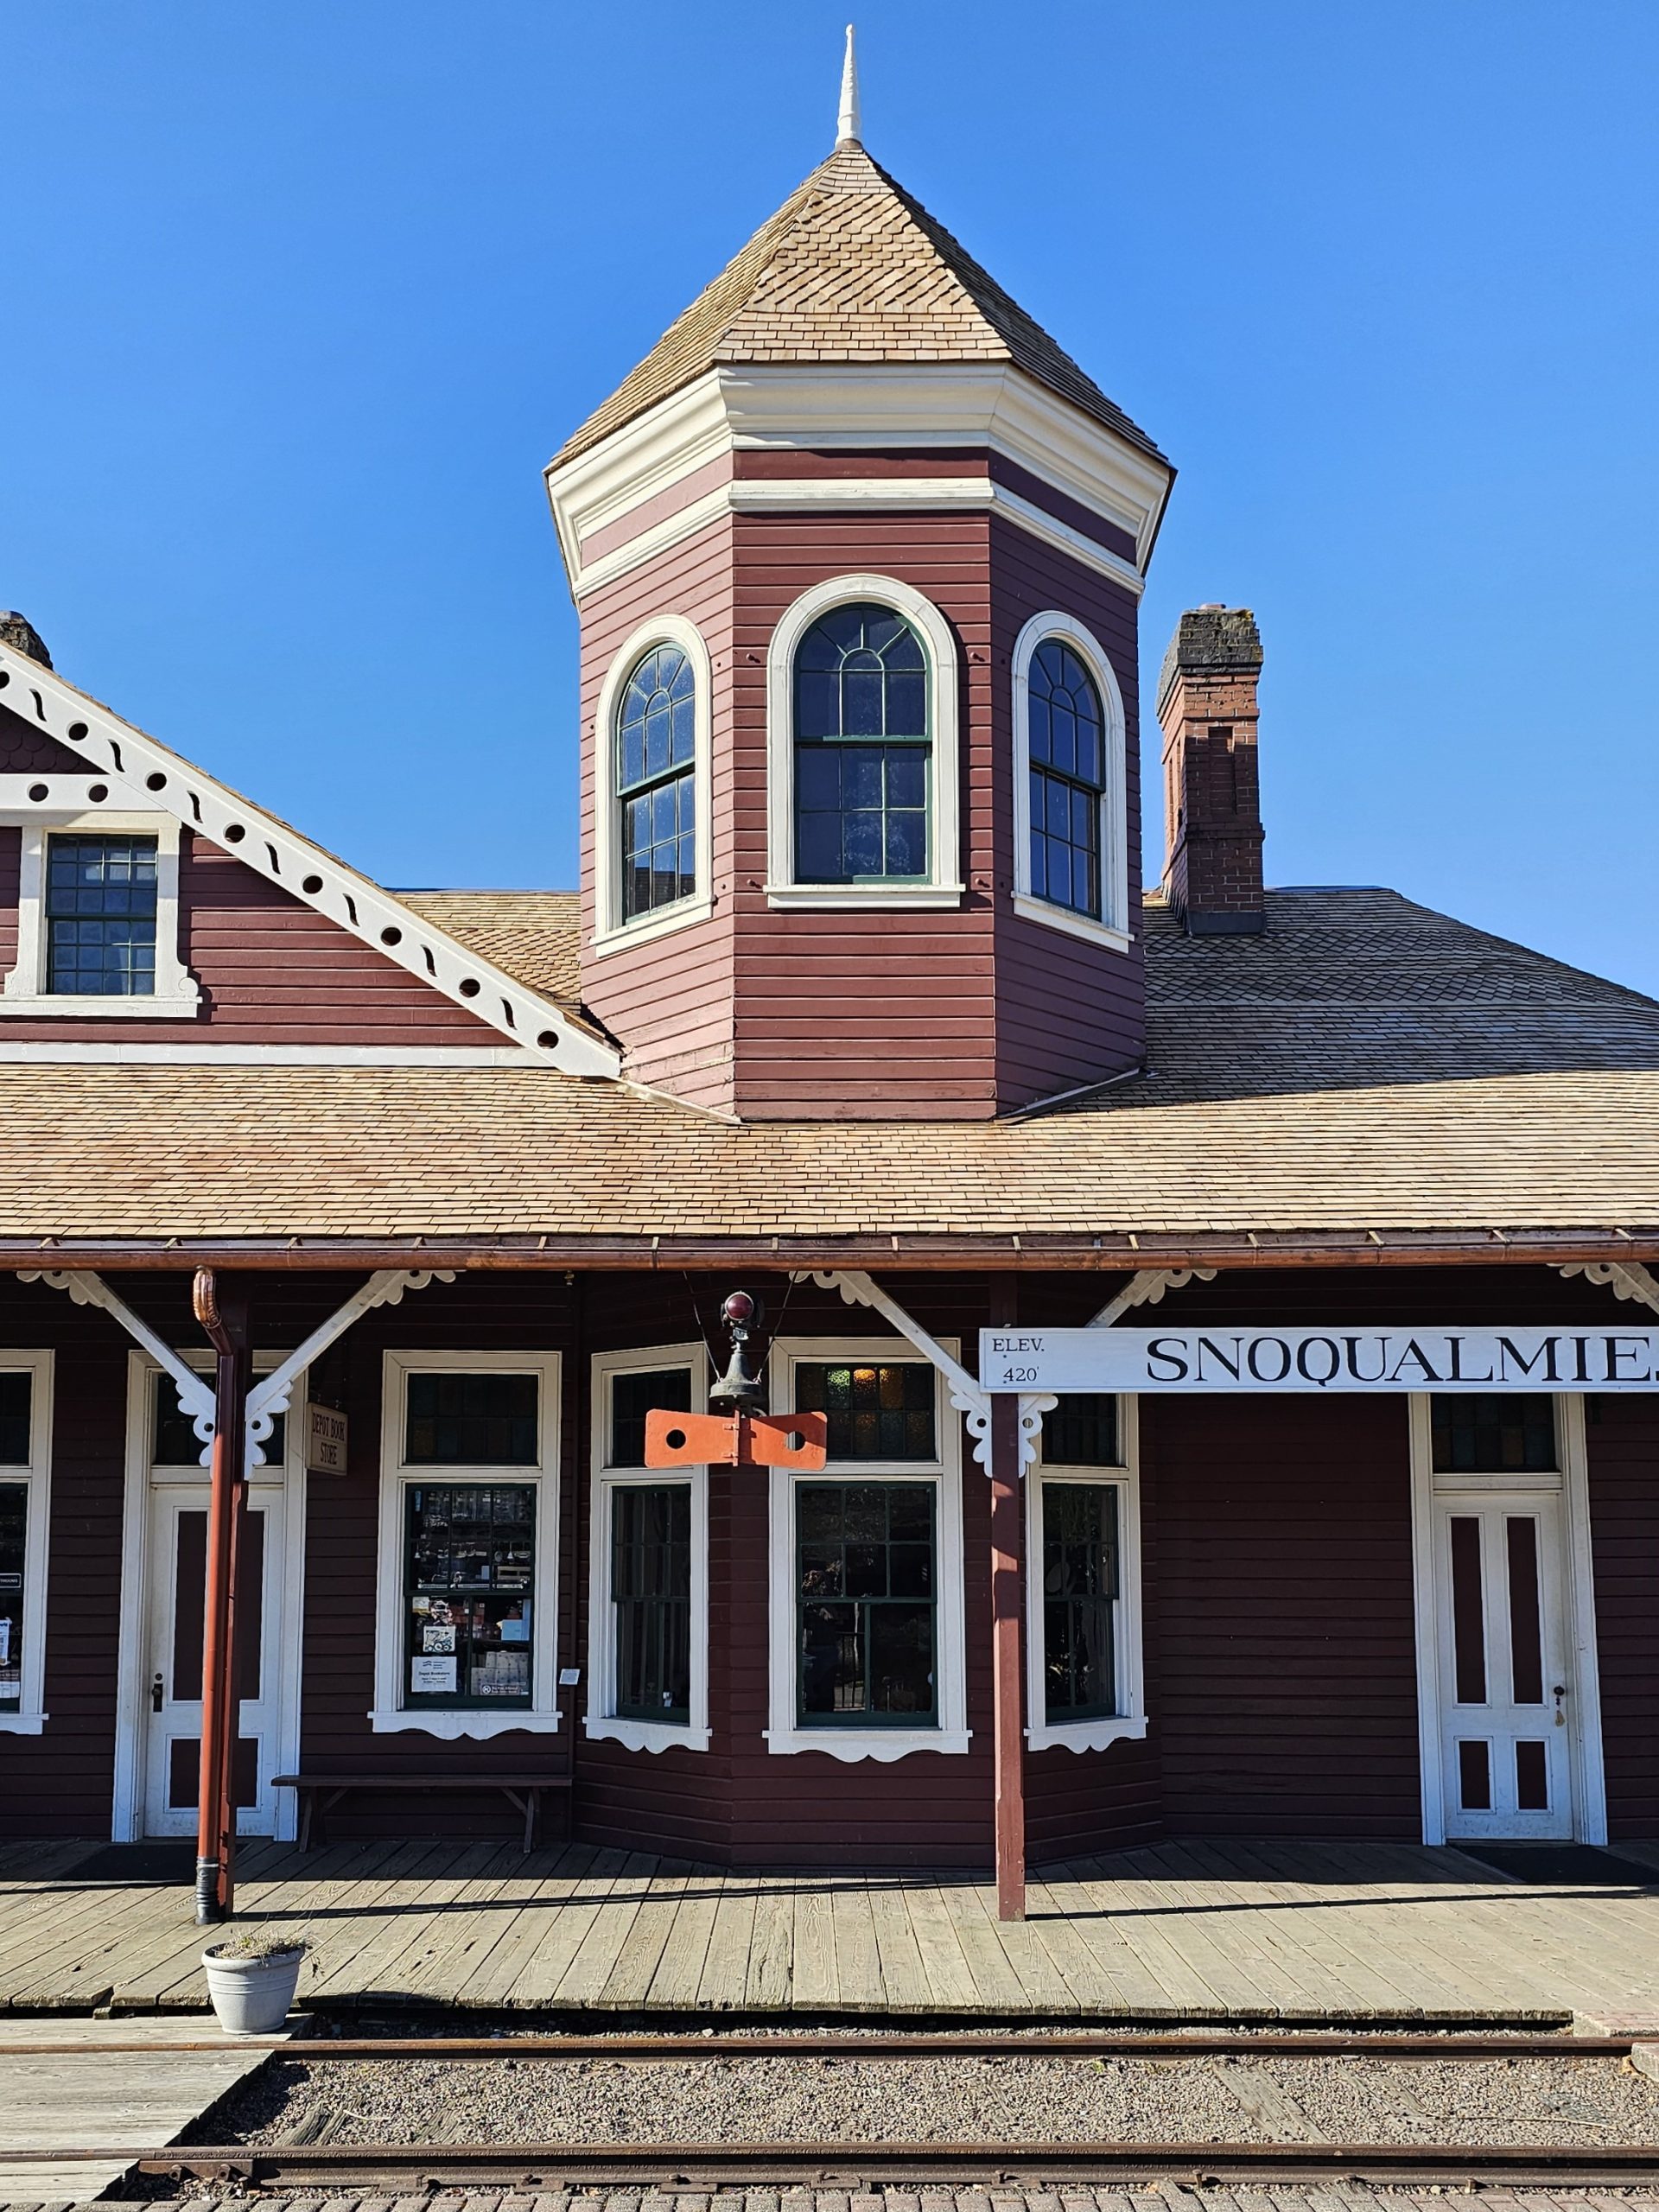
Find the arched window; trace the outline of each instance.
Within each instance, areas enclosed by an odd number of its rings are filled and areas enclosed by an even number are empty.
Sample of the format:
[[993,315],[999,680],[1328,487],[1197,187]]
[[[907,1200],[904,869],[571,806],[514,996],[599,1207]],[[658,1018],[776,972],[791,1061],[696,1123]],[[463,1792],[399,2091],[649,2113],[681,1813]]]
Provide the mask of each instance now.
[[692,896],[696,888],[696,681],[690,658],[677,645],[664,642],[649,649],[629,672],[615,712],[615,788],[620,816],[620,914],[625,922]]
[[1031,659],[1027,690],[1030,862],[1031,894],[1095,919],[1102,917],[1102,800],[1106,789],[1106,728],[1098,690],[1077,654],[1058,638],[1042,641]]
[[1033,615],[1015,640],[1011,669],[1014,715],[1014,912],[1025,918],[1122,950],[1128,950],[1131,877],[1126,787],[1128,735],[1122,696],[1110,661],[1096,639],[1075,617],[1059,609]]
[[794,880],[800,884],[847,885],[925,881],[929,878],[932,752],[927,658],[921,640],[907,620],[887,606],[861,601],[832,607],[802,638],[794,658]]

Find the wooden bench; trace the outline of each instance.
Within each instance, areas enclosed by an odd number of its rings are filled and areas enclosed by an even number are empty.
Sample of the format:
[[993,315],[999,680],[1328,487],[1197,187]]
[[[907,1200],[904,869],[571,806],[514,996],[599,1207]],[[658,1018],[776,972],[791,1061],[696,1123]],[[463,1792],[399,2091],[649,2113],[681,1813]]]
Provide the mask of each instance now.
[[435,1773],[391,1776],[360,1771],[354,1774],[296,1773],[273,1777],[274,1786],[296,1790],[300,1811],[298,1847],[302,1853],[323,1843],[328,1811],[353,1791],[417,1792],[429,1795],[459,1789],[498,1789],[524,1817],[523,1849],[528,1853],[534,1847],[542,1798],[547,1791],[569,1792],[572,1786],[570,1776],[517,1773]]

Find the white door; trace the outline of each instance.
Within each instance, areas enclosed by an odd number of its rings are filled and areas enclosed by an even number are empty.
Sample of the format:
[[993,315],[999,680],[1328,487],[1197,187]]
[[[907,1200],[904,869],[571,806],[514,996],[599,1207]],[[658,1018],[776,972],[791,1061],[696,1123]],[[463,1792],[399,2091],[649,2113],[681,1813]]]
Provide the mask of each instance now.
[[1570,1839],[1574,1828],[1562,1499],[1560,1489],[1437,1491],[1434,1500],[1441,1752],[1447,1838]]
[[[149,1620],[144,1832],[152,1836],[189,1835],[196,1831],[201,1724],[202,1647],[209,1498],[205,1481],[156,1482],[150,1489]],[[270,1777],[277,1770],[284,1499],[280,1487],[264,1484],[251,1491],[238,1560],[240,1721],[232,1763],[238,1834],[273,1834],[276,1808]]]

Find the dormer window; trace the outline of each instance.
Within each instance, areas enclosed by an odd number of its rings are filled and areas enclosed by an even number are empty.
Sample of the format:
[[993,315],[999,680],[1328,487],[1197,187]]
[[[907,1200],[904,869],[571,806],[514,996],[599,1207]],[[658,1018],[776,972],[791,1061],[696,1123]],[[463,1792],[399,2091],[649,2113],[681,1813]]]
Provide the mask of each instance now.
[[153,836],[50,835],[47,841],[46,926],[46,988],[48,993],[121,996],[151,996],[155,993],[157,908],[157,845]]
[[194,1020],[201,1007],[201,989],[184,963],[181,938],[181,825],[174,816],[47,804],[20,825],[17,957],[0,988],[0,1016]]
[[796,880],[800,883],[846,884],[926,880],[931,758],[926,660],[919,639],[903,617],[880,604],[861,603],[837,607],[813,626],[798,648],[795,663]]
[[1014,911],[1027,918],[1126,950],[1129,942],[1125,783],[1126,723],[1116,677],[1099,643],[1072,617],[1053,611],[1032,619],[1020,634],[1013,658],[1015,854]]
[[958,646],[939,609],[906,584],[877,575],[850,575],[813,587],[788,610],[772,635],[768,677],[770,874],[766,890],[772,905],[803,907],[958,906],[957,751]]
[[702,639],[693,625],[677,616],[663,616],[632,633],[616,655],[602,687],[595,720],[596,789],[609,797],[600,810],[594,850],[595,951],[652,937],[705,918],[712,910],[709,816],[709,659]]

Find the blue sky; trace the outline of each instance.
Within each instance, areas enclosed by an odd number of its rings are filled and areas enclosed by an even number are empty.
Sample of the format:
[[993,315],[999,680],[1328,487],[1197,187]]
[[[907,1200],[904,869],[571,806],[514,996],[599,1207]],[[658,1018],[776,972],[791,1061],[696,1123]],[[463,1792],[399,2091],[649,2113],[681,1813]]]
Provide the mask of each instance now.
[[[284,0],[9,0],[0,178],[6,214],[0,600],[31,615],[66,674],[391,884],[560,885],[575,880],[574,621],[538,477],[545,458],[831,143],[844,1]],[[1382,882],[1588,967],[1659,992],[1652,849],[1659,823],[1659,688],[1651,673],[1656,596],[1659,10],[1648,0],[1390,0],[1371,9],[1312,0],[859,0],[867,143],[1172,454],[1182,471],[1146,600],[1142,652],[1154,665],[1180,607],[1217,598],[1255,607],[1265,638],[1263,779],[1270,882]]]

